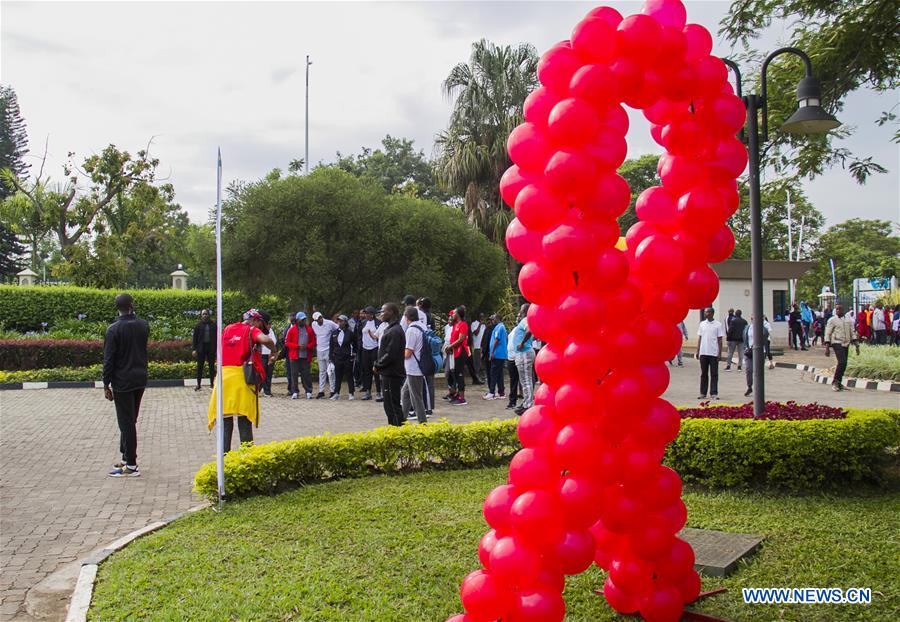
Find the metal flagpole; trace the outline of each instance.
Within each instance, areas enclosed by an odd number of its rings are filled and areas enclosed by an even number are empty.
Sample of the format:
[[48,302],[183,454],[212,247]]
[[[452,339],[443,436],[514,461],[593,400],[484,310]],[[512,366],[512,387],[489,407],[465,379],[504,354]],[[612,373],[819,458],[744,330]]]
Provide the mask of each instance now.
[[[790,192],[789,189],[786,193],[787,199],[786,204],[787,210],[788,232],[788,261],[793,260],[793,242],[792,219],[792,206],[791,201]],[[789,279],[789,286],[790,302],[792,305],[795,301],[795,279]]]
[[221,236],[221,193],[222,171],[221,151],[219,148],[218,152],[217,173],[216,219],[215,227],[216,241],[216,290],[217,362],[217,380],[215,384],[216,396],[216,424],[217,448],[216,455],[218,494],[218,509],[221,511],[225,498],[224,459],[224,443],[223,410],[224,410],[222,361],[223,343],[222,333],[223,319],[223,304]]
[[305,174],[309,174],[309,67],[312,63],[309,59],[309,54],[306,57],[306,92],[305,99],[306,103],[305,112],[305,145],[304,170]]

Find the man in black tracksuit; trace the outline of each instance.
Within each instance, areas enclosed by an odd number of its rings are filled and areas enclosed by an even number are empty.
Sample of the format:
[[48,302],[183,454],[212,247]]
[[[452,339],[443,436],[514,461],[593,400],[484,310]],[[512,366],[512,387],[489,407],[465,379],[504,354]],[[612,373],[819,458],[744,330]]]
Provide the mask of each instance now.
[[193,329],[192,353],[197,363],[196,372],[197,384],[194,391],[200,391],[203,373],[204,361],[209,365],[210,386],[213,387],[216,370],[216,324],[212,322],[210,310],[204,308],[201,312],[201,319]]
[[383,333],[378,349],[378,354],[374,366],[375,372],[382,378],[383,406],[390,425],[402,426],[406,419],[406,414],[402,412],[401,397],[401,391],[406,375],[404,354],[406,339],[404,331],[399,322],[400,318],[399,307],[393,303],[385,303],[382,308],[381,316],[383,322],[388,322],[388,327]]
[[332,333],[330,341],[330,361],[334,364],[335,384],[335,390],[330,399],[338,401],[342,381],[346,380],[349,392],[349,400],[354,400],[354,376],[353,371],[355,347],[355,335],[348,327],[348,319],[346,315],[339,315],[338,320],[339,328]]
[[140,475],[136,461],[137,440],[136,425],[142,396],[148,380],[147,353],[149,326],[146,320],[136,317],[134,310],[134,301],[131,295],[123,293],[117,296],[115,302],[120,316],[107,328],[104,346],[103,375],[104,391],[107,400],[114,401],[120,433],[120,450],[122,454],[122,462],[115,465],[109,473],[110,477],[135,477]]

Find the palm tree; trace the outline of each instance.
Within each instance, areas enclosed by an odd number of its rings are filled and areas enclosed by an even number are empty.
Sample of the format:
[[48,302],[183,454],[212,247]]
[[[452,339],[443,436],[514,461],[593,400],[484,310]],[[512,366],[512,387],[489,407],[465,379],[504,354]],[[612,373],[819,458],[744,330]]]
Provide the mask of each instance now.
[[442,85],[444,93],[454,104],[448,128],[436,136],[436,176],[439,184],[459,198],[470,222],[494,242],[502,243],[507,225],[512,218],[511,210],[503,204],[499,191],[499,180],[511,163],[506,152],[506,142],[509,134],[522,120],[522,106],[527,95],[538,86],[536,71],[539,58],[533,45],[499,46],[483,39],[473,44],[469,61],[455,66]]

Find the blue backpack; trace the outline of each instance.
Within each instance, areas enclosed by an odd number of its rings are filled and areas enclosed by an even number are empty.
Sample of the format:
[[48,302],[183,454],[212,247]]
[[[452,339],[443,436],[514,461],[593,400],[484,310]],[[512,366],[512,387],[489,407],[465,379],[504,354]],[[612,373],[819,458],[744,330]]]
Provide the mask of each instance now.
[[[420,361],[419,357],[415,357],[424,376],[429,376],[433,375],[443,367],[442,348],[442,340],[437,336],[433,330],[423,331],[421,327],[414,326],[423,333],[423,341],[421,353],[422,357]],[[426,355],[427,352],[431,356]]]

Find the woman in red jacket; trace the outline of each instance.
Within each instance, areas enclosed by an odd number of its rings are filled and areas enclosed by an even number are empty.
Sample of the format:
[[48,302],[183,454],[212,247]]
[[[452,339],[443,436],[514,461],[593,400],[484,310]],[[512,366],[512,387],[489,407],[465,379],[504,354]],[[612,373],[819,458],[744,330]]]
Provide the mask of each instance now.
[[211,395],[208,410],[208,426],[211,431],[216,421],[216,411],[217,391],[223,391],[223,411],[224,451],[230,451],[235,416],[237,418],[240,444],[253,441],[252,425],[258,425],[259,420],[258,399],[258,386],[246,384],[242,365],[250,358],[261,380],[265,380],[265,372],[258,346],[260,343],[274,350],[275,344],[267,334],[268,328],[261,313],[255,309],[251,309],[243,314],[243,322],[237,322],[229,325],[222,331],[222,348],[219,354],[222,362],[222,376]]

